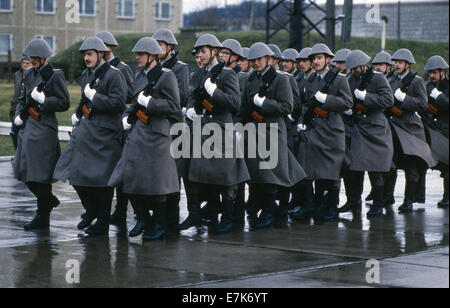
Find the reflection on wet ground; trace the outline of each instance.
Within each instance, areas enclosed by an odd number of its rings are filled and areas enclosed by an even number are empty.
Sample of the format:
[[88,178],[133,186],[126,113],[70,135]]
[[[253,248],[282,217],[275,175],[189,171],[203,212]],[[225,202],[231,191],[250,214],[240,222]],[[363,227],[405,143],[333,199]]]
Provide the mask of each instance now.
[[[417,210],[409,215],[400,215],[395,210],[375,219],[367,220],[364,215],[354,219],[351,214],[342,215],[340,221],[328,223],[294,223],[287,229],[271,229],[259,231],[250,231],[247,226],[242,230],[235,230],[230,234],[216,235],[191,229],[178,235],[171,235],[159,242],[143,243],[141,239],[128,239],[126,227],[112,227],[109,238],[89,238],[76,229],[82,209],[74,191],[69,185],[60,183],[54,185],[54,192],[63,203],[53,214],[50,231],[25,232],[22,225],[33,217],[36,206],[34,198],[24,185],[13,179],[10,162],[4,159],[0,164],[0,287],[264,287],[331,287],[335,286],[382,287],[390,286],[409,287],[425,286],[448,287],[449,276],[448,265],[448,210],[437,209],[436,204],[441,199],[442,183],[438,173],[430,173],[427,180],[427,204],[417,206]],[[366,262],[369,258],[379,260],[381,265],[381,284],[369,285],[366,281]],[[80,266],[80,284],[68,284],[66,280],[68,260],[75,260]],[[397,190],[397,207],[401,202],[401,193],[404,187],[403,176],[400,175]],[[185,196],[182,195],[182,219],[187,216]],[[134,227],[134,217],[129,209],[128,228]],[[370,190],[369,181],[366,180],[365,195]]]

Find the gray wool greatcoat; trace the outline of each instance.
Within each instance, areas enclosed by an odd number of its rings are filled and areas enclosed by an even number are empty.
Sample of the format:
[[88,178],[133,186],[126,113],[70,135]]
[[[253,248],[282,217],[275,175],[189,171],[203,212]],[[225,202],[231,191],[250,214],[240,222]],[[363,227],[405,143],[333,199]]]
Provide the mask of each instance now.
[[134,80],[133,73],[130,67],[125,63],[121,61],[119,57],[116,57],[110,61],[110,64],[118,69],[123,75],[125,79],[125,81],[127,85],[127,95],[126,104],[131,104],[132,101],[134,97],[133,94],[133,84]]
[[[286,73],[285,73],[289,78],[291,86],[293,97],[293,113],[297,110],[301,109],[301,104],[300,93],[297,80],[296,79],[293,75]],[[295,139],[295,138],[297,134],[297,127],[296,122],[291,120],[287,116],[285,117],[287,130],[288,145],[289,149],[294,153],[296,149],[294,149]]]
[[[40,71],[53,71],[43,90],[46,97],[44,103],[40,107],[40,118],[37,122],[33,117],[29,116],[24,122],[24,128],[20,130],[18,138],[18,146],[13,163],[14,174],[17,179],[25,183],[30,182],[34,182],[48,184],[52,183],[55,166],[61,154],[60,144],[58,138],[58,122],[56,116],[56,112],[63,112],[68,110],[70,106],[70,99],[65,80],[64,73],[60,70],[54,69],[51,64],[47,64]],[[20,115],[26,106],[27,102],[31,99],[31,93],[42,81],[42,76],[35,68],[31,68],[25,74],[23,82],[24,86],[22,94],[18,99],[18,104],[16,110],[16,116]]]
[[[438,96],[436,100],[429,96],[429,103],[433,105],[438,111],[437,115],[434,115],[429,111],[423,114],[423,120],[428,137],[432,153],[437,161],[447,166],[449,165],[449,91],[448,84],[449,80],[447,79],[440,82],[447,83],[446,89],[442,91],[442,94]],[[430,82],[427,85],[427,91],[428,95],[435,89],[437,85]]]
[[[147,125],[138,119],[129,133],[121,158],[114,171],[108,183],[109,186],[121,187],[126,194],[156,196],[174,193],[180,190],[175,160],[172,156],[170,151],[172,140],[170,133],[171,124],[168,117],[180,114],[180,97],[176,77],[172,71],[164,68],[159,79],[150,92],[151,99],[145,112],[149,117]],[[142,71],[137,74],[134,84],[134,97],[138,96],[148,85],[147,75]],[[125,112],[124,117],[128,117],[138,104],[137,98],[135,98],[130,108]],[[152,69],[160,69],[159,65]]]
[[[300,140],[297,155],[298,160],[305,170],[309,180],[339,180],[342,167],[344,162],[346,146],[345,143],[345,125],[340,112],[353,108],[353,103],[352,96],[346,76],[339,74],[331,86],[325,103],[321,108],[329,112],[326,119],[320,117],[314,113],[311,126],[307,131],[300,133]],[[318,80],[317,73],[313,73],[307,81],[305,87],[306,91],[305,94],[306,104],[302,111],[299,123],[303,124],[303,120],[310,107],[317,92],[322,90],[326,83],[324,80]]]
[[[427,111],[428,98],[427,95],[426,86],[422,78],[416,76],[408,88],[404,102],[399,105],[399,108],[404,112],[402,117],[392,116],[389,117],[389,121],[393,130],[394,137],[398,142],[401,148],[401,154],[409,156],[415,156],[423,160],[429,168],[434,167],[437,163],[433,157],[431,150],[427,142],[423,123],[418,114]],[[393,92],[395,95],[396,90],[402,87],[402,81],[396,76],[391,79],[390,84]]]
[[[246,152],[246,161],[251,177],[250,183],[257,184],[270,184],[285,187],[291,187],[295,185],[306,177],[306,175],[301,165],[297,161],[288,147],[288,142],[286,122],[286,118],[293,110],[293,94],[289,77],[285,73],[275,72],[276,76],[266,92],[266,98],[262,106],[259,111],[263,118],[262,124],[266,124],[266,148],[269,144],[270,132],[270,124],[278,124],[277,138],[278,145],[277,150],[278,159],[275,168],[269,169],[265,169],[261,168],[261,162],[268,162],[269,158],[263,159],[256,150],[256,158],[252,158],[248,157],[248,149]],[[253,100],[254,96],[260,89],[263,82],[263,77],[259,78],[253,76],[258,73],[256,71],[249,75],[242,104],[245,104],[246,123],[259,124],[250,116],[253,110]],[[249,144],[249,139],[253,138],[258,145],[260,140],[254,133],[250,132],[246,136],[246,144]],[[275,70],[271,67],[270,70]]]
[[78,81],[81,87],[83,97],[85,86],[94,79],[95,81],[94,88],[96,92],[92,103],[91,118],[83,117],[75,128],[70,141],[59,161],[56,168],[54,178],[63,182],[69,180],[71,185],[87,187],[108,187],[108,181],[115,167],[121,156],[122,148],[122,134],[121,117],[124,111],[127,92],[127,86],[122,73],[116,68],[105,63],[96,70],[95,75],[89,70],[85,70]]
[[[235,149],[236,139],[233,135],[233,145],[226,144],[225,135],[225,124],[233,124],[233,115],[239,111],[240,107],[240,92],[237,74],[231,69],[227,68],[223,68],[216,81],[217,88],[209,100],[213,107],[212,113],[205,111],[202,104],[202,98],[194,88],[189,99],[188,108],[195,108],[197,114],[203,114],[202,121],[202,128],[206,125],[212,123],[218,124],[221,128],[222,138],[222,144],[220,149],[211,144],[210,148],[221,157],[205,158],[202,152],[201,158],[191,158],[189,162],[188,176],[188,180],[195,183],[209,184],[225,186],[233,186],[248,181],[250,177],[244,159],[234,155],[230,158],[225,158],[226,149],[231,146]],[[203,87],[207,79],[211,77],[211,72],[204,69],[201,70],[202,77],[197,76],[196,87]],[[202,147],[207,139],[211,138],[212,135],[201,136],[201,141]]]
[[[384,114],[385,109],[391,108],[394,103],[393,94],[388,81],[384,75],[379,73],[374,72],[372,79],[366,88],[367,94],[365,100],[362,104],[367,110],[367,114],[354,109],[353,120],[353,127],[349,152],[349,170],[354,171],[384,172],[388,172],[391,168],[394,151],[392,132],[389,123]],[[361,78],[356,78],[353,74],[349,79],[349,83],[352,94],[361,85]]]

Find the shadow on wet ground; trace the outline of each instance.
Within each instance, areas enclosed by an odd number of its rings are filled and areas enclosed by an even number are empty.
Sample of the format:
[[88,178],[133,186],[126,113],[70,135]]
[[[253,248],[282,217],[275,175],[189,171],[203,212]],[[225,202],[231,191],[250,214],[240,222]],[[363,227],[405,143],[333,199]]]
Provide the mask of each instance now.
[[[14,179],[9,159],[0,159],[0,287],[151,287],[238,288],[307,287],[449,287],[448,210],[438,209],[436,205],[442,195],[442,181],[437,172],[430,172],[427,181],[427,204],[417,206],[415,213],[403,216],[394,211],[386,213],[383,217],[367,220],[365,214],[369,208],[364,208],[364,216],[354,219],[351,214],[341,215],[340,221],[328,223],[293,223],[289,229],[271,229],[259,231],[249,231],[248,227],[223,235],[210,234],[192,229],[157,242],[143,243],[141,239],[128,239],[126,227],[111,227],[110,238],[89,238],[76,229],[81,212],[81,206],[76,194],[68,184],[59,183],[54,185],[54,192],[63,204],[52,213],[51,228],[47,231],[25,232],[22,226],[34,216],[36,201],[26,187]],[[73,260],[80,265],[80,284],[67,284],[66,277],[68,270],[65,266],[69,260]],[[367,265],[367,260],[377,260],[380,267],[380,283],[369,284],[365,278],[370,269]],[[397,206],[400,205],[404,181],[404,175],[400,174],[397,189]],[[187,217],[186,202],[183,192],[181,218]],[[128,228],[134,227],[134,218],[130,208],[128,219]],[[369,181],[365,181],[365,195],[370,190]],[[342,191],[341,201],[346,201]]]

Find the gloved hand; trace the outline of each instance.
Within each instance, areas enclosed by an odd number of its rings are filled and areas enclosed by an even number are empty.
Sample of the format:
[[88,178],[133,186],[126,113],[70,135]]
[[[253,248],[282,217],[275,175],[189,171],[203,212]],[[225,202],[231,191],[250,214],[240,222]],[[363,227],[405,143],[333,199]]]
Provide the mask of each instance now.
[[365,101],[367,93],[367,91],[366,90],[362,91],[361,91],[357,89],[356,89],[354,93],[356,98],[361,101]]
[[73,114],[71,120],[72,118],[72,122],[73,126],[75,126],[80,122],[80,118],[79,120],[76,114]]
[[263,105],[266,99],[266,97],[262,97],[262,99],[257,93],[254,97],[254,101],[255,105],[261,108]]
[[42,105],[44,102],[46,97],[44,93],[37,90],[37,87],[35,87],[32,92],[31,95],[32,98],[37,102]]
[[430,95],[433,99],[437,100],[436,99],[443,93],[440,91],[436,88],[434,88],[431,93]]
[[352,116],[353,114],[353,110],[351,109],[347,110],[343,113],[348,116]]
[[208,78],[205,83],[204,85],[205,89],[210,96],[212,97],[214,93],[217,88],[217,85],[213,83],[212,83],[210,78]]
[[194,108],[191,108],[187,110],[186,113],[186,117],[191,120],[193,121],[195,116],[197,115]]
[[143,106],[143,107],[147,108],[150,101],[152,97],[150,96],[145,96],[144,93],[145,92],[141,92],[138,97],[138,101],[139,105]]
[[398,101],[403,102],[404,102],[404,101],[406,97],[406,93],[404,93],[401,89],[397,89],[395,93],[395,97]]
[[125,131],[127,131],[131,129],[132,127],[132,125],[128,123],[128,117],[126,117],[122,119],[122,124]]
[[303,124],[299,124],[297,127],[297,132],[299,132],[299,133],[307,130],[307,126]]
[[14,120],[14,125],[17,126],[22,126],[23,124],[23,122],[21,118],[19,117],[21,116],[17,116]]
[[321,93],[323,92],[318,91],[315,96],[316,100],[321,103],[324,104],[325,104],[327,98],[327,94]]
[[289,113],[288,118],[291,122],[295,122],[295,121],[291,114],[290,115]]
[[84,90],[84,93],[87,98],[92,102],[94,97],[96,93],[96,90],[91,88],[90,85],[91,84],[87,84]]
[[186,118],[187,108],[186,107],[183,107],[181,111],[184,118],[185,116]]

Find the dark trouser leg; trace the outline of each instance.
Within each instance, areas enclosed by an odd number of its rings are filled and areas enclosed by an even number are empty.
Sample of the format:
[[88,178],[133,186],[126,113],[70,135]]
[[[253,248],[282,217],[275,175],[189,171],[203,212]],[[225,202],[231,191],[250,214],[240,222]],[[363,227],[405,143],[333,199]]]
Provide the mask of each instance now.
[[276,185],[268,184],[262,184],[259,188],[261,191],[263,208],[262,213],[258,219],[255,228],[267,228],[272,226],[274,222],[275,218],[276,201],[277,197],[278,188]]
[[239,226],[244,226],[245,224],[245,183],[243,183],[238,185],[237,194],[237,196],[235,202],[235,210],[233,213],[233,224]]
[[222,197],[223,206],[223,210],[221,219],[220,223],[216,226],[215,231],[217,233],[225,233],[230,232],[233,226],[233,218],[234,206],[238,189],[238,185],[232,186],[222,186],[216,187],[220,193]]
[[291,210],[295,210],[298,207],[304,207],[305,205],[304,198],[305,190],[304,192],[305,186],[301,184],[303,183],[301,182],[295,185],[292,190],[292,199],[291,204],[289,209]]
[[395,191],[395,187],[397,180],[397,170],[392,170],[386,174],[384,180],[385,180],[384,187],[384,200],[383,202],[385,206],[386,208],[395,204],[395,195],[394,197]]
[[[167,215],[166,219],[166,223],[167,229],[173,230],[177,230],[178,225],[180,222],[180,206],[179,206],[181,198],[181,192],[177,192],[172,194],[167,195],[167,199],[166,197],[167,202],[166,215]],[[181,177],[179,180],[180,184],[181,182]]]
[[376,172],[369,172],[369,176],[372,188],[373,194],[373,201],[374,199],[373,205],[372,205],[370,210],[367,215],[370,217],[371,216],[376,216],[381,215],[383,214],[384,202],[384,183],[385,175],[384,173]]
[[189,215],[187,219],[181,224],[178,227],[179,230],[186,230],[194,226],[201,226],[202,222],[201,210],[200,208],[201,204],[200,195],[201,184],[195,183],[190,183],[189,185],[190,203],[188,199],[188,207]]
[[166,233],[166,204],[167,200],[166,196],[153,196],[151,197],[147,197],[150,203],[153,210],[153,214],[151,222],[149,226],[145,230],[143,237],[144,241],[149,241],[158,240],[164,237]]
[[259,190],[259,185],[257,184],[249,184],[249,198],[247,202],[246,209],[250,219],[256,219],[257,214],[262,207],[261,202],[261,193]]
[[420,179],[420,163],[418,159],[411,159],[408,165],[405,169],[405,173],[406,183],[405,187],[404,200],[403,204],[399,208],[399,212],[404,213],[412,212]]
[[123,192],[121,188],[116,188],[116,192],[117,202],[115,210],[113,214],[111,215],[110,220],[111,224],[122,224],[126,223],[128,206],[129,199],[127,195]]
[[[352,191],[352,184],[354,173],[353,171],[347,170],[344,175],[343,180],[345,191],[346,196],[347,198],[347,202],[344,206],[344,208],[349,207],[351,207]],[[346,211],[347,212],[350,210]]]
[[203,191],[207,192],[206,196],[207,200],[207,204],[204,213],[206,213],[206,221],[214,228],[218,221],[219,208],[221,208],[220,191],[219,186],[215,185],[205,185],[204,183],[203,187]]
[[294,189],[287,187],[280,187],[279,190],[279,206],[276,212],[276,221],[278,225],[282,227],[286,226],[288,222],[288,218],[289,202],[291,191]]
[[17,143],[18,135],[20,128],[19,128],[12,123],[11,132],[10,134],[15,151],[17,151],[17,147],[18,145]]
[[93,202],[97,203],[97,214],[96,212],[97,219],[96,223],[85,231],[88,235],[97,236],[107,235],[109,231],[109,221],[111,213],[112,201],[114,193],[114,188],[108,187],[103,187],[101,188],[93,188],[92,191]]
[[326,180],[320,180],[316,182],[318,188],[317,193],[318,191],[318,196],[323,195],[325,191],[328,191],[328,196],[325,202],[324,206],[324,210],[321,218],[325,220],[334,220],[338,219],[338,215],[337,208],[339,201],[339,195],[340,181]]
[[93,195],[93,188],[77,186],[73,186],[78,195],[80,199],[82,205],[87,212],[83,215],[82,221],[78,225],[78,230],[82,230],[90,226],[97,216],[97,206],[98,206],[95,202]]
[[421,168],[419,171],[419,180],[416,194],[414,202],[419,203],[424,204],[426,201],[426,181],[427,169]]
[[129,237],[136,237],[142,234],[146,228],[150,223],[151,218],[149,212],[150,204],[145,196],[137,195],[129,195],[132,206],[136,215],[137,221],[135,226],[129,233]]
[[29,223],[24,226],[25,230],[34,230],[39,229],[48,228],[49,226],[50,213],[52,209],[52,201],[53,197],[51,184],[47,184],[28,182],[26,184],[29,189],[37,198],[37,213],[33,220]]
[[447,165],[444,171],[443,169],[441,176],[445,179],[443,180],[444,190],[443,199],[438,203],[438,207],[441,208],[448,208],[449,206],[449,172],[448,167]]
[[303,193],[302,200],[303,198],[303,205],[299,211],[290,215],[293,220],[307,220],[313,217],[315,210],[314,200],[314,196],[313,181],[311,180],[303,180],[298,184],[300,188]]
[[[348,200],[346,205],[338,210],[341,213],[345,213],[351,211],[356,214],[361,213],[362,203],[362,196],[364,185],[364,172],[360,171],[347,171],[347,177],[346,192]],[[345,184],[345,178],[344,181]]]

